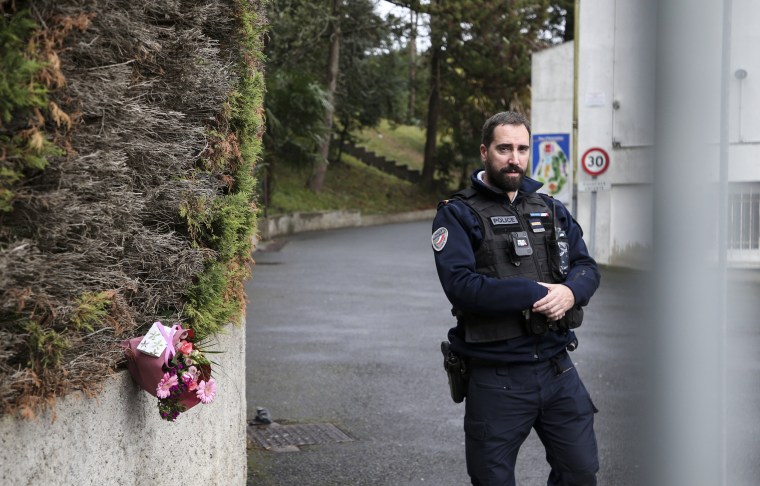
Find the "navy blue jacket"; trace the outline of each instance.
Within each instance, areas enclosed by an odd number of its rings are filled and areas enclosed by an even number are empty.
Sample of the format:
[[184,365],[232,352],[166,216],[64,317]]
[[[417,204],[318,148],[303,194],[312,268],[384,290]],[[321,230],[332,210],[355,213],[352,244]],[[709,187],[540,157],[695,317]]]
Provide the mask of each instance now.
[[[483,236],[480,219],[463,201],[451,200],[446,203],[441,203],[433,223],[433,232],[444,226],[448,231],[448,239],[442,250],[434,252],[436,267],[445,294],[455,308],[476,313],[490,315],[529,309],[549,291],[533,280],[522,278],[496,279],[475,272],[475,251],[481,243]],[[455,352],[465,356],[508,363],[531,362],[549,359],[562,351],[575,337],[573,331],[563,334],[550,331],[544,336],[524,336],[498,342],[477,344],[464,342],[464,329],[459,325],[449,331],[449,339]],[[574,294],[576,305],[586,306],[599,285],[600,275],[596,262],[589,255],[582,237],[582,230],[561,202],[555,200],[557,221],[566,231],[570,246],[570,266],[567,278],[564,283]],[[488,197],[502,198],[505,204],[511,203],[506,195],[495,191],[481,182],[477,176],[480,169],[473,172],[471,179],[473,187],[479,191],[487,191]],[[538,190],[542,184],[526,176],[517,194],[516,204],[522,194],[531,194]]]

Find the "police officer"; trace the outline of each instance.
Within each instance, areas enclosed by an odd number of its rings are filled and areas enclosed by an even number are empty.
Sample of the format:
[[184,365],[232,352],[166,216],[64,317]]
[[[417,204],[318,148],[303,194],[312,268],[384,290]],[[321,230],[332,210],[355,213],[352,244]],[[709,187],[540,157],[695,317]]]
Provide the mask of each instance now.
[[501,112],[488,119],[483,127],[480,154],[485,168],[472,172],[471,186],[440,204],[433,225],[432,242],[439,279],[458,322],[449,332],[450,349],[464,359],[468,376],[464,422],[467,470],[473,485],[515,485],[514,470],[519,448],[533,427],[543,444],[551,468],[548,485],[596,485],[598,455],[593,423],[596,410],[567,352],[578,344],[573,329],[580,324],[583,308],[599,286],[600,276],[596,262],[588,255],[580,227],[560,201],[536,192],[542,184],[525,176],[530,156],[530,127],[527,118],[513,112]]

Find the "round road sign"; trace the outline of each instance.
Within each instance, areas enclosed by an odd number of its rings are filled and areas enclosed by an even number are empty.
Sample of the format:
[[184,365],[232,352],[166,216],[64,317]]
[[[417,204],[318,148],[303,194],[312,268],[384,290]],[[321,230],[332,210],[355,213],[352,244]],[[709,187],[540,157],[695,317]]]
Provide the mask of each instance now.
[[594,147],[587,150],[583,155],[581,161],[583,169],[585,172],[592,176],[597,176],[603,173],[608,169],[610,160],[608,153],[601,148]]

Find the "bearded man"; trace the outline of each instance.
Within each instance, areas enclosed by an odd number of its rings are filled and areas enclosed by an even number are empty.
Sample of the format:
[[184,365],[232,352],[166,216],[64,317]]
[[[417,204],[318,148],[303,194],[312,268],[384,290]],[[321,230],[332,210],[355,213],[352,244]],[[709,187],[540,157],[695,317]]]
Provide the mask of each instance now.
[[[597,411],[567,351],[576,349],[578,342],[574,330],[582,322],[583,309],[600,284],[600,274],[596,263],[588,253],[580,227],[562,203],[537,192],[542,184],[525,176],[530,159],[530,125],[526,118],[515,112],[502,112],[485,121],[479,153],[485,167],[472,172],[471,186],[439,204],[433,227],[432,243],[439,279],[458,322],[449,332],[444,354],[463,363],[465,407],[464,426],[467,469],[473,485],[515,485],[515,462],[520,446],[533,428],[544,445],[551,470],[547,484],[569,486],[596,485],[598,454],[593,422]],[[464,399],[453,391],[455,402]]]

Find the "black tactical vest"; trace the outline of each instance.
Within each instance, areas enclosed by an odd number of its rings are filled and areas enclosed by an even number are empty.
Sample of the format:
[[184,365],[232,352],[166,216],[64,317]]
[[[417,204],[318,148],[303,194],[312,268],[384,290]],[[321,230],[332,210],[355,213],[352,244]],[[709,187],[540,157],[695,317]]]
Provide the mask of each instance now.
[[[536,281],[557,283],[550,266],[551,258],[549,240],[554,234],[554,215],[542,197],[536,193],[530,194],[519,193],[515,203],[509,203],[503,198],[487,198],[471,187],[456,194],[451,198],[463,201],[479,216],[484,233],[481,245],[475,252],[476,272],[490,277],[503,279],[521,277]],[[454,313],[465,326],[465,341],[473,343],[493,342],[526,335],[526,315],[521,311],[495,317],[462,312],[455,309]]]

